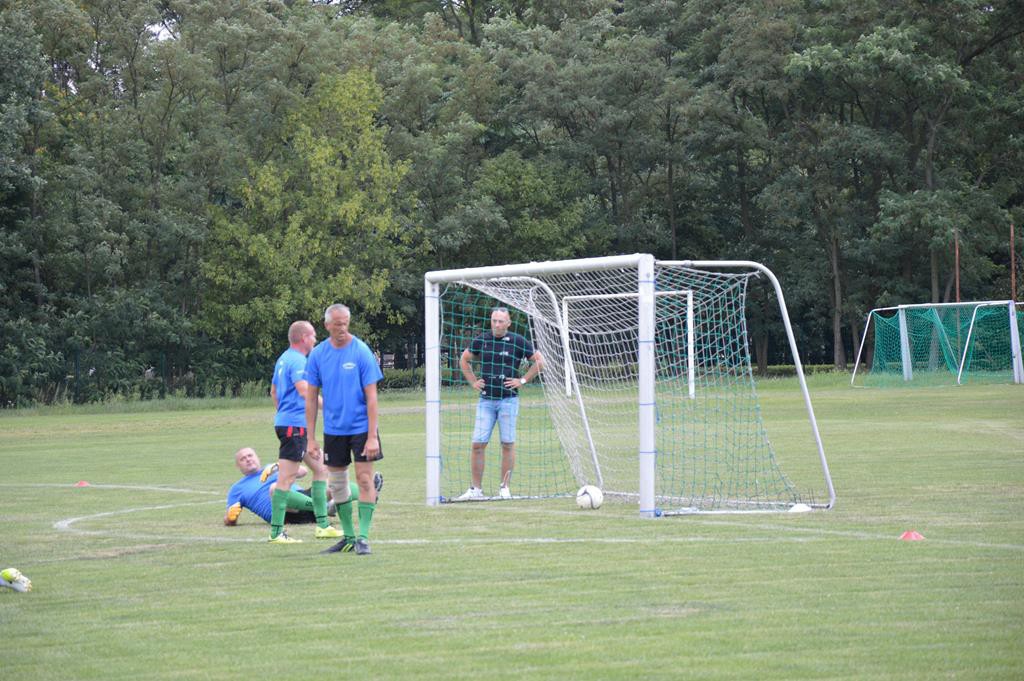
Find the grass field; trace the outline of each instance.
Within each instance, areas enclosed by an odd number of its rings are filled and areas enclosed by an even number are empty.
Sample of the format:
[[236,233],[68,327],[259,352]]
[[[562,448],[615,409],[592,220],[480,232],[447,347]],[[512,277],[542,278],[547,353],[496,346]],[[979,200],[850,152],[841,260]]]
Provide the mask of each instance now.
[[[315,679],[322,678],[513,679],[1024,679],[1024,387],[1011,385],[913,389],[852,389],[844,376],[813,376],[810,385],[839,500],[832,511],[793,515],[695,516],[640,521],[634,507],[610,504],[595,512],[576,511],[571,500],[424,507],[421,396],[384,396],[381,424],[386,482],[371,536],[373,556],[320,555],[308,525],[294,528],[303,545],[267,546],[265,524],[246,513],[236,528],[222,526],[224,492],[238,476],[230,456],[241,445],[252,444],[268,462],[276,451],[268,403],[218,401],[127,404],[0,413],[0,567],[18,566],[35,584],[29,595],[0,590],[0,679]],[[759,385],[770,437],[779,445],[810,445],[794,380],[771,380]],[[924,542],[899,541],[906,529],[924,534]]]

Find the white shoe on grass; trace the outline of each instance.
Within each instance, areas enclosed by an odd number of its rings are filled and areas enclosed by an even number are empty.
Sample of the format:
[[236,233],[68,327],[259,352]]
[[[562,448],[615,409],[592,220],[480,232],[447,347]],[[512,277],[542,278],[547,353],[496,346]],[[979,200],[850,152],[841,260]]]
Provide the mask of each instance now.
[[289,544],[302,543],[302,540],[290,537],[285,531],[282,531],[275,537],[268,539],[268,543],[279,544]]
[[484,496],[481,488],[471,486],[467,491],[455,499],[457,501],[479,500],[484,498]]
[[16,568],[8,568],[0,571],[0,586],[6,587],[22,593],[27,592],[32,590],[32,582],[26,577]]

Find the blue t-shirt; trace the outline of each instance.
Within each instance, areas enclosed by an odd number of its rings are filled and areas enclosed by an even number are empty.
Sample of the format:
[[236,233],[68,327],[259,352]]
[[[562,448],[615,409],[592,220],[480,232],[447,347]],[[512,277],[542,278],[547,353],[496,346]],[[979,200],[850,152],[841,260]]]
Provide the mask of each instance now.
[[289,347],[278,359],[275,365],[273,380],[278,400],[278,405],[274,426],[297,426],[302,427],[306,426],[305,413],[305,398],[299,393],[295,387],[296,382],[305,380],[306,358],[302,353]]
[[[227,509],[239,501],[244,508],[257,515],[269,523],[271,519],[272,507],[269,489],[271,485],[277,481],[278,476],[276,472],[272,473],[264,483],[260,482],[261,471],[257,471],[244,477],[232,485],[228,492],[227,499]],[[292,490],[301,490],[298,485],[292,484]]]
[[319,387],[323,398],[323,434],[346,436],[368,433],[368,418],[364,388],[381,380],[383,375],[372,352],[364,342],[354,336],[344,348],[335,348],[328,339],[318,344],[309,355],[306,367],[306,379],[309,385]]

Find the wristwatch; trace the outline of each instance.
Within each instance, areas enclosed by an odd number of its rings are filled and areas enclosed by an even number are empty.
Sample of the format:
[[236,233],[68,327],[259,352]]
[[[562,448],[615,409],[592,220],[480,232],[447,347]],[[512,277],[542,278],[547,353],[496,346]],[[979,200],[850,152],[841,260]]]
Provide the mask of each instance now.
[[526,385],[528,381],[529,380],[524,377],[520,377],[521,385]]

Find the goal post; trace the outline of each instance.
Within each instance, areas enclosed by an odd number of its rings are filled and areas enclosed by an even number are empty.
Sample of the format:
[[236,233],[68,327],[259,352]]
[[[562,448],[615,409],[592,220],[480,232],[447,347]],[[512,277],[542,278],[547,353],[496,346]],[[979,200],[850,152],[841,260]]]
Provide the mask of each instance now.
[[1007,315],[1003,315],[1000,303],[980,305],[973,310],[957,377],[957,384],[961,383],[969,377],[976,376],[982,372],[999,372],[1005,368],[1005,362],[1009,362],[1013,380],[1017,384],[1024,384],[1024,357],[1022,353],[1021,337],[1024,326],[1024,304],[1006,301]]
[[[642,518],[693,512],[782,511],[800,505],[830,509],[836,497],[779,282],[765,266],[747,261],[658,261],[649,254],[630,255],[428,272],[425,276],[426,431],[427,505],[451,502],[469,486],[470,448],[478,396],[461,375],[457,361],[474,337],[487,331],[490,312],[497,306],[510,310],[511,331],[527,338],[545,359],[539,379],[519,389],[514,474],[510,485],[513,498],[538,499],[573,495],[582,484],[598,484],[608,499],[636,503]],[[765,278],[774,287],[818,456],[785,460],[803,478],[795,482],[783,469],[768,439],[753,379],[747,340],[745,308],[748,282]],[[484,499],[496,499],[502,447],[493,436],[484,467]],[[819,482],[806,482],[816,468]]]
[[[946,385],[973,382],[1003,382],[1024,383],[1024,367],[1022,363],[1021,338],[1024,325],[1024,304],[1008,300],[994,300],[954,303],[915,304],[876,308],[868,313],[851,377],[851,385],[858,385],[857,378],[860,372],[861,385]],[[860,370],[871,330],[870,370],[866,375]]]

